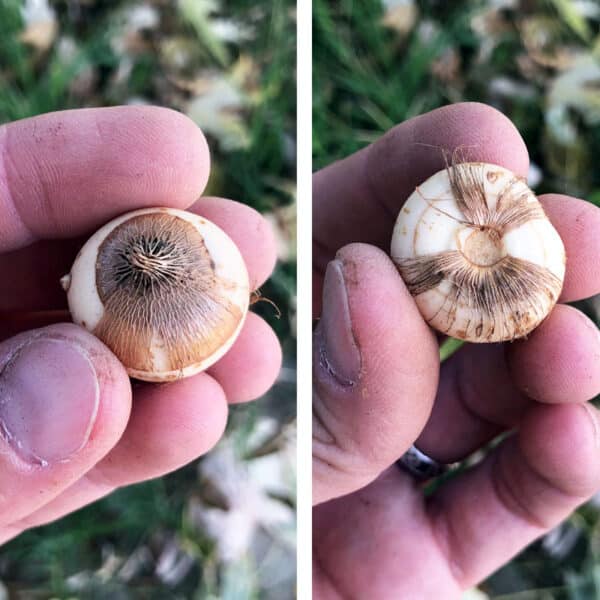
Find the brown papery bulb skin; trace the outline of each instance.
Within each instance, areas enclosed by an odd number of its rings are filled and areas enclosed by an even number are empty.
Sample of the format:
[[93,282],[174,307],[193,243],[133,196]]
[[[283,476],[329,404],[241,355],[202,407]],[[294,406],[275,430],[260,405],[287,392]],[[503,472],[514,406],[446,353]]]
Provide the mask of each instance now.
[[448,166],[417,187],[401,209],[394,228],[391,246],[391,256],[426,321],[437,330],[450,336],[472,342],[499,342],[524,337],[546,318],[559,297],[564,279],[566,258],[562,240],[546,216],[540,203],[522,178],[497,165],[482,163],[462,163]]
[[73,320],[90,331],[105,343],[123,363],[130,376],[147,381],[168,381],[196,374],[212,365],[230,348],[240,331],[248,309],[249,293],[248,274],[242,257],[234,243],[220,228],[198,215],[173,209],[155,208],[138,210],[115,219],[96,232],[83,247],[76,259],[70,274],[63,279]]

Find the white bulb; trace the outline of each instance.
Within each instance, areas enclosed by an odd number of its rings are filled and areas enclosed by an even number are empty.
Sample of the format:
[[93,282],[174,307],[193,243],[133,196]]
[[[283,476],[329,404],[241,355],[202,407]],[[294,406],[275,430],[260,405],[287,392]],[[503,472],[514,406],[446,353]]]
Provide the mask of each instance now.
[[134,211],[116,218],[101,228],[88,240],[79,253],[70,273],[61,280],[67,292],[69,307],[73,320],[95,334],[112,350],[125,366],[130,376],[147,381],[167,381],[189,376],[206,369],[222,357],[233,344],[243,325],[249,304],[249,283],[247,270],[241,254],[233,242],[218,226],[197,215],[176,209],[152,208]]
[[562,240],[546,216],[540,203],[522,178],[499,166],[485,163],[460,163],[438,172],[418,187],[401,209],[394,227],[391,245],[391,256],[425,319],[432,327],[450,336],[473,342],[497,342],[523,337],[539,325],[552,309],[561,292],[565,271],[565,253]]

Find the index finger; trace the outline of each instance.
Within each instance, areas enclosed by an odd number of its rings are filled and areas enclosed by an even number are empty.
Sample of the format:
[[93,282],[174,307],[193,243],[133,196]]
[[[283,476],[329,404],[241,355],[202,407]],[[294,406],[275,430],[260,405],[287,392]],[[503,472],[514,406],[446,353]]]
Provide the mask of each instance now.
[[36,240],[72,237],[83,234],[118,215],[137,208],[158,205],[185,209],[199,197],[207,182],[210,163],[208,147],[201,131],[191,120],[176,111],[157,107],[126,106],[122,107],[74,110],[51,113],[0,126],[0,253],[25,246]]
[[[25,248],[7,253],[0,257],[0,280],[11,282],[0,297],[0,311],[9,311],[8,324],[12,326],[15,321],[15,311],[47,311],[67,308],[65,292],[59,284],[60,277],[69,271],[77,253],[85,242],[85,236],[66,240],[46,240],[37,242]],[[248,271],[252,291],[262,285],[272,272],[276,261],[276,244],[273,231],[268,222],[260,213],[246,205],[228,199],[203,197],[187,209],[206,218],[224,230],[241,252]],[[7,331],[0,325],[0,336]],[[20,330],[27,323],[19,323]]]

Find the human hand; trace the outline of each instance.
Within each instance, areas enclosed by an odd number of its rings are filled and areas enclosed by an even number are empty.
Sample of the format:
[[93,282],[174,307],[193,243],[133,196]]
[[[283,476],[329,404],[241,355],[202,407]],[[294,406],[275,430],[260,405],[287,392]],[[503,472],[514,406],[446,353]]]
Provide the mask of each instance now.
[[[439,148],[468,147],[471,160],[496,163],[524,176],[528,170],[528,151],[514,126],[500,113],[479,103],[448,106],[401,124],[371,146],[315,174],[314,181],[314,270],[315,310],[321,317],[314,339],[313,489],[314,493],[314,590],[316,598],[459,598],[461,591],[481,581],[541,534],[554,526],[594,493],[600,484],[600,440],[598,411],[586,402],[600,392],[600,335],[594,323],[576,309],[560,303],[528,339],[505,344],[465,345],[440,367],[437,337],[420,315],[388,255],[393,224],[403,202],[420,182],[445,166]],[[600,210],[584,201],[555,193],[539,197],[547,214],[564,241],[567,257],[567,271],[560,302],[571,302],[600,292]],[[481,463],[444,483],[426,499],[421,485],[393,464],[412,444],[442,463],[461,460],[505,430],[517,431],[498,445]]]
[[209,153],[203,134],[189,119],[173,111],[148,106],[57,112],[0,127],[0,275],[5,286],[0,303],[0,443],[0,544],[27,529],[56,519],[121,487],[170,472],[209,450],[224,433],[229,403],[249,401],[261,395],[271,386],[279,370],[282,354],[275,334],[261,318],[251,312],[235,344],[225,356],[205,373],[169,384],[131,383],[122,365],[103,343],[80,327],[65,322],[34,329],[43,324],[69,320],[65,295],[58,282],[61,275],[68,272],[77,252],[88,235],[115,216],[137,208],[157,205],[191,210],[218,224],[234,240],[246,261],[253,290],[270,275],[276,261],[274,237],[267,223],[255,210],[231,200],[199,197],[206,184],[210,167]]

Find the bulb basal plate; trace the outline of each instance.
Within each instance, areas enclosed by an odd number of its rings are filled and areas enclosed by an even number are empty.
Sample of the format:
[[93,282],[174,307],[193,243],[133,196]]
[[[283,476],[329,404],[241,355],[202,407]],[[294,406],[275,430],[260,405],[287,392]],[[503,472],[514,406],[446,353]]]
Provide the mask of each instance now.
[[547,218],[538,200],[522,178],[499,166],[485,163],[463,163],[450,166],[432,176],[415,190],[401,209],[394,227],[391,246],[391,256],[424,317],[431,326],[449,336],[473,342],[498,342],[525,336],[547,316],[560,295],[565,271],[565,254],[562,240]]
[[74,262],[68,282],[68,301],[73,320],[96,335],[109,346],[125,366],[130,376],[147,381],[166,381],[189,376],[206,369],[224,355],[234,342],[243,325],[249,304],[249,281],[244,261],[233,241],[216,225],[193,213],[167,208],[141,209],[118,217],[101,228],[87,241]]

